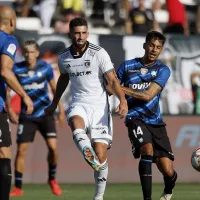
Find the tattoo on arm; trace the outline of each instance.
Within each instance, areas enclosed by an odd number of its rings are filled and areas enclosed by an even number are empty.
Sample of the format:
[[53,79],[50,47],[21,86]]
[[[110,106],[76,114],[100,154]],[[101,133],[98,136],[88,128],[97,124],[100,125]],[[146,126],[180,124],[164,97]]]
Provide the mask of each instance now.
[[148,89],[146,90],[138,90],[134,89],[121,86],[123,91],[124,91],[125,94],[132,97],[140,100],[149,101],[155,97],[162,89],[161,86],[156,83],[152,82]]

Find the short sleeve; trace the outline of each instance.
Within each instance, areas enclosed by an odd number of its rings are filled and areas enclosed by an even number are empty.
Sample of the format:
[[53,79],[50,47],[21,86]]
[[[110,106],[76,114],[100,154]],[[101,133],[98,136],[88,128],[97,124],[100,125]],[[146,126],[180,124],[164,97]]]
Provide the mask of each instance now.
[[117,71],[117,76],[120,81],[120,84],[124,84],[124,77],[123,79],[124,75],[125,67],[125,63],[122,63],[119,67]]
[[169,68],[167,67],[163,67],[165,68],[161,68],[158,73],[156,77],[153,81],[154,82],[158,84],[162,87],[163,90],[169,78],[171,73]]
[[48,66],[47,76],[47,80],[50,81],[54,78],[53,67],[52,69],[51,65],[47,64]]
[[8,55],[9,56],[10,56],[14,61],[15,57],[17,50],[18,46],[18,42],[17,42],[16,38],[12,37],[8,37],[7,39],[2,46],[1,53],[4,54]]
[[111,61],[110,57],[107,52],[103,49],[101,49],[98,53],[98,60],[100,68],[103,74],[106,73],[107,73],[114,70],[114,67],[112,62]]
[[64,69],[63,61],[59,56],[58,59],[58,67],[61,74],[66,74],[67,72],[65,68]]

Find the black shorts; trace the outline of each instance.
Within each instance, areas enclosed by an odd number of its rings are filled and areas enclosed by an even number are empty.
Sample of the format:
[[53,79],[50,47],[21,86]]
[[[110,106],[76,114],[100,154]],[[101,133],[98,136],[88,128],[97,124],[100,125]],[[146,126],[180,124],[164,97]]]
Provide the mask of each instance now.
[[174,160],[174,156],[172,151],[171,146],[167,133],[165,126],[165,124],[161,125],[153,125],[147,124],[141,120],[131,120],[126,123],[126,124],[128,128],[129,138],[132,144],[132,151],[135,158],[139,158],[140,156],[140,150],[141,146],[145,144],[150,143],[153,145],[153,149],[154,155],[153,153],[154,160],[154,162],[156,158],[163,157],[167,157],[172,160]]
[[28,118],[20,117],[17,132],[17,143],[22,143],[33,142],[34,140],[35,135],[36,131],[39,131],[45,140],[49,138],[56,138],[57,134],[56,135],[56,130],[55,121],[53,116],[41,116],[43,117],[33,118],[32,119]]
[[3,147],[7,147],[11,146],[11,135],[10,130],[8,117],[6,112],[1,112],[0,115],[0,148]]

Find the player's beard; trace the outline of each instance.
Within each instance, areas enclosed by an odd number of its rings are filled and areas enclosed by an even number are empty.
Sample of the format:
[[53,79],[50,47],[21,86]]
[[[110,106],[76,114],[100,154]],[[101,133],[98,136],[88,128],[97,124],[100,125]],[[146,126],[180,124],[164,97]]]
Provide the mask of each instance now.
[[85,48],[86,44],[86,41],[81,40],[80,42],[78,41],[74,42],[75,47],[79,50],[83,50],[81,49]]

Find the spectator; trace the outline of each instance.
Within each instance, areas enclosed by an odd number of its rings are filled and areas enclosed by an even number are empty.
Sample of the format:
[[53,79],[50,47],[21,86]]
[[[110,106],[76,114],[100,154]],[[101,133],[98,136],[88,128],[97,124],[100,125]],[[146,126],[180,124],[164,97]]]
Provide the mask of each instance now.
[[70,21],[76,17],[76,15],[73,9],[66,9],[62,11],[62,15],[60,20],[59,18],[59,20],[55,22],[54,28],[54,32],[57,33],[64,34],[68,34],[69,32],[69,25]]
[[139,4],[137,8],[133,8],[130,12],[129,14],[129,18],[126,23],[126,32],[129,34],[146,34],[148,31],[153,30],[158,30],[159,26],[157,22],[155,20],[153,12],[151,9],[147,9],[145,6],[145,0],[138,0],[138,2]]
[[166,3],[167,9],[169,13],[169,20],[167,26],[164,31],[164,33],[169,33],[180,34],[189,35],[189,32],[188,23],[186,11],[184,5],[178,0],[166,0]]
[[62,6],[64,10],[69,9],[73,9],[75,13],[79,16],[83,15],[83,0],[62,0],[61,3],[62,1]]

